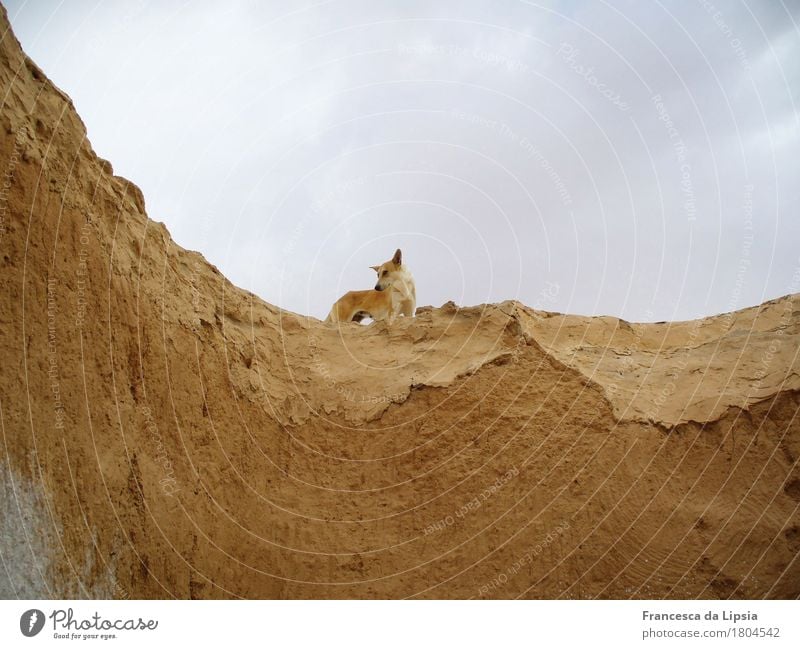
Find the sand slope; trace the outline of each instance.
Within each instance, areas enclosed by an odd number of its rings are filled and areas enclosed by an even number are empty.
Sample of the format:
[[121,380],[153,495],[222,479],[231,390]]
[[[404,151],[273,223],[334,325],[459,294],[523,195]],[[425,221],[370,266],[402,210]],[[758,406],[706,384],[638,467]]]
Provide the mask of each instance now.
[[94,154],[73,105],[23,54],[3,13],[0,23],[0,164],[7,186],[0,202],[0,421],[3,445],[0,460],[0,595],[76,597],[548,597],[796,597],[800,595],[799,297],[789,296],[758,307],[695,322],[637,325],[616,320],[545,313],[512,301],[469,308],[426,308],[393,326],[332,326],[279,309],[232,285],[203,256],[177,247],[162,224],[147,220],[142,193]]

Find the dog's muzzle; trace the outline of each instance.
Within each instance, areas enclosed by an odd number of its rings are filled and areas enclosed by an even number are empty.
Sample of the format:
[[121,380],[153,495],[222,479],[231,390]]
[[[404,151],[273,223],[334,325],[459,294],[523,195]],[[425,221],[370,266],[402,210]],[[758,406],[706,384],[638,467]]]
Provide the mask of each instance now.
[[374,287],[376,291],[382,291],[384,290],[383,287],[381,287],[379,283],[377,285],[376,283],[375,287]]

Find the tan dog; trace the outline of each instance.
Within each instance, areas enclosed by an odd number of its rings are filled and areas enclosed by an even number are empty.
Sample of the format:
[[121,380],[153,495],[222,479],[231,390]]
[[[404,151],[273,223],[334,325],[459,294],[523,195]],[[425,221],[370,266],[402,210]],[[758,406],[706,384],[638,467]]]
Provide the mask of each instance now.
[[414,279],[410,272],[402,263],[402,255],[401,250],[397,249],[392,259],[379,266],[370,267],[377,272],[378,278],[375,288],[376,291],[383,291],[387,289],[392,289],[400,294],[399,312],[408,317],[414,317],[416,309],[416,295]]
[[370,267],[377,272],[378,280],[374,290],[350,291],[340,298],[333,306],[326,320],[328,322],[361,322],[364,318],[369,317],[376,321],[385,319],[390,325],[399,313],[410,317],[414,315],[416,307],[416,297],[414,281],[410,273],[402,264],[402,252],[398,249],[392,259],[379,266]]

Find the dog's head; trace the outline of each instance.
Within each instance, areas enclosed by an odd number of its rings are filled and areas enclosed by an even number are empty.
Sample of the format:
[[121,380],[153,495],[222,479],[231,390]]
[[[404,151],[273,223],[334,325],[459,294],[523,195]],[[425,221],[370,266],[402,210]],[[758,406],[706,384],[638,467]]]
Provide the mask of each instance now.
[[378,291],[382,291],[390,287],[398,277],[398,274],[401,269],[402,263],[402,254],[400,249],[397,249],[392,259],[378,266],[369,267],[376,271],[378,277],[377,282],[374,288]]

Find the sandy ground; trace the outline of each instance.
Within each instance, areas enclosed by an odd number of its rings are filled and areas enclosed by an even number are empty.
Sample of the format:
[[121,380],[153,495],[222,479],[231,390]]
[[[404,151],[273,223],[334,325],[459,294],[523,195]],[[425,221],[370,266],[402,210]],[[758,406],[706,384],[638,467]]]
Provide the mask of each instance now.
[[331,325],[281,310],[234,286],[200,255],[177,247],[162,224],[147,219],[142,193],[95,155],[73,105],[22,52],[3,14],[0,18],[0,169],[6,184],[0,202],[0,521],[0,596],[225,598],[453,598],[800,597],[800,441],[799,406],[800,297],[791,295],[758,307],[694,322],[642,324],[540,312],[513,301],[470,308],[425,308],[392,326]]

